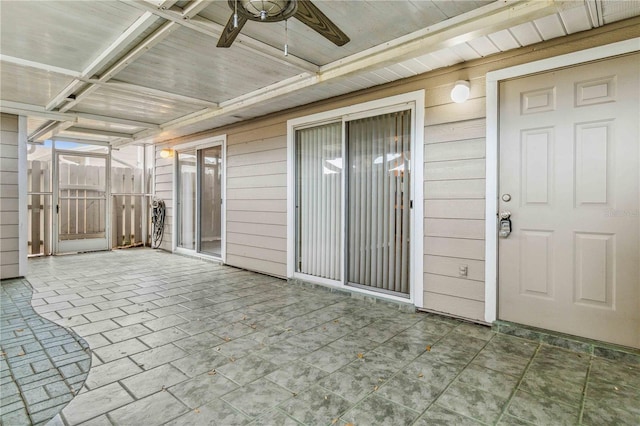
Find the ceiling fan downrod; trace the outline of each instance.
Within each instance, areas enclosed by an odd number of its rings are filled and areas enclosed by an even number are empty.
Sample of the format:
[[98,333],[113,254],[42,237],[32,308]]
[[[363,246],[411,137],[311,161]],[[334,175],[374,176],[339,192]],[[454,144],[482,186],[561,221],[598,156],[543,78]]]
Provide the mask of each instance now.
[[285,38],[284,51],[284,55],[285,57],[288,56],[288,20],[285,20]]
[[238,28],[238,13],[237,6],[238,0],[235,0],[234,6],[233,25],[234,28]]

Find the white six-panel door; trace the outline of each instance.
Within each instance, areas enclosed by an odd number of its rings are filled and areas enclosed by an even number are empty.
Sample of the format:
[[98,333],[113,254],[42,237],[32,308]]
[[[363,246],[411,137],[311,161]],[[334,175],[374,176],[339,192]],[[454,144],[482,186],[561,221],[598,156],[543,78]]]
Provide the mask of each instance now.
[[499,240],[499,318],[510,321],[633,347],[640,347],[640,152],[639,148],[640,120],[640,55],[636,54],[512,80],[500,83],[500,153],[499,210],[511,212],[512,234]]

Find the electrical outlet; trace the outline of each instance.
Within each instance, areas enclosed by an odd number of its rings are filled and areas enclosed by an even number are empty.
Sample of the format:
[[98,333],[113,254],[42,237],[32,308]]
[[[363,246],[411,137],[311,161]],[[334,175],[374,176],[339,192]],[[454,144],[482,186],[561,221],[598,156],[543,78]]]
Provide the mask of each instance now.
[[459,276],[461,276],[466,277],[468,274],[468,265],[460,265],[459,268]]

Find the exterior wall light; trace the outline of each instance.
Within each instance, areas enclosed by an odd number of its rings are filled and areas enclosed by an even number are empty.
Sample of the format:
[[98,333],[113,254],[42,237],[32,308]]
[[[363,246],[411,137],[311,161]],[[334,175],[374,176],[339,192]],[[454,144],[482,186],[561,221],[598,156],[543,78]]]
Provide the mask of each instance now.
[[171,149],[167,148],[160,150],[160,154],[161,158],[167,159],[168,158],[172,158],[174,155],[174,151]]
[[465,102],[469,98],[470,90],[470,86],[469,81],[461,80],[457,80],[455,85],[451,92],[451,98],[454,102],[459,103]]

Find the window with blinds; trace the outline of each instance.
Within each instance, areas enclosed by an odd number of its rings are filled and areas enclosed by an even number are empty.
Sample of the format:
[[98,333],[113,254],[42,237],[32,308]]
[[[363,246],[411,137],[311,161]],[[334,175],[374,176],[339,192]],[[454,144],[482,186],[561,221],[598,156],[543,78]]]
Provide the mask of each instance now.
[[[410,179],[411,111],[407,110],[358,119],[331,123],[297,130],[295,135],[296,177],[296,272],[332,280],[346,280],[345,284],[365,287],[374,290],[408,297],[410,290]],[[344,278],[342,272],[343,264],[345,269]]]

